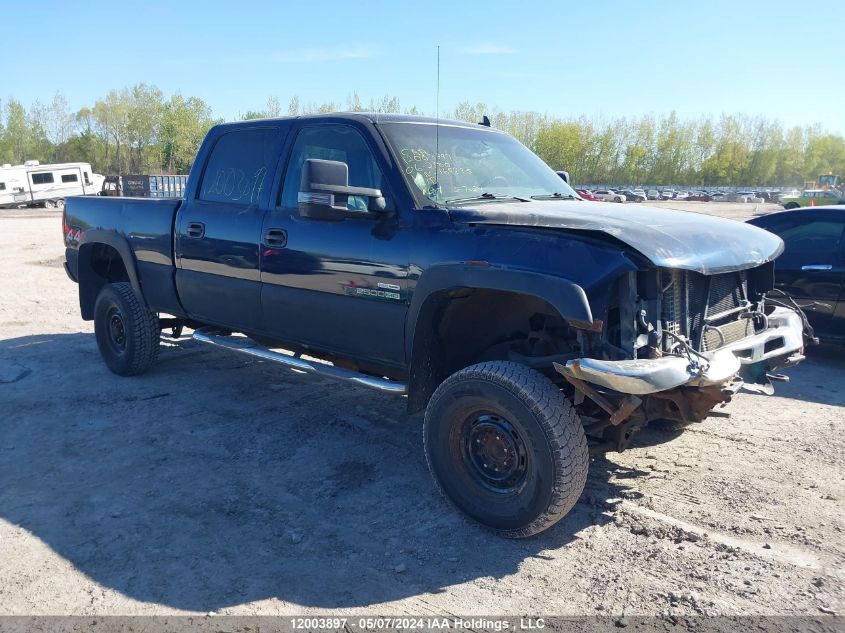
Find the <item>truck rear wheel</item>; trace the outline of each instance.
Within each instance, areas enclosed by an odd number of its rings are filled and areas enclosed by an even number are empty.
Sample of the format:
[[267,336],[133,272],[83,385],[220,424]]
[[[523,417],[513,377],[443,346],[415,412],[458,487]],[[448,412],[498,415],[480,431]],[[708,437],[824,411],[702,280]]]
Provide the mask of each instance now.
[[582,424],[569,401],[553,383],[537,371],[514,362],[495,361],[482,363],[457,371],[437,388],[426,409],[423,434],[426,457],[435,481],[447,500],[466,516],[505,537],[522,538],[541,532],[560,520],[575,504],[584,489],[588,468],[588,447]]
[[105,285],[98,295],[95,306],[95,335],[100,352],[109,369],[116,374],[124,376],[131,376],[143,373],[154,363],[158,356],[160,331],[157,315],[147,310],[137,296],[130,283],[122,282]]

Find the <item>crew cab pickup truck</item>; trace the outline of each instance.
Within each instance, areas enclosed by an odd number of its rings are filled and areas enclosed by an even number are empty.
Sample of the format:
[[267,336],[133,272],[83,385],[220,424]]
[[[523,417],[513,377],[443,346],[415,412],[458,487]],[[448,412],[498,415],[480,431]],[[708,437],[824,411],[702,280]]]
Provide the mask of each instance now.
[[183,200],[88,197],[69,198],[63,217],[67,273],[78,285],[82,318],[94,321],[96,341],[107,366],[118,375],[139,375],[154,366],[161,337],[187,337],[309,372],[406,397],[409,412],[424,411],[423,446],[434,479],[446,498],[467,517],[507,537],[525,537],[550,527],[573,507],[585,486],[590,450],[624,449],[635,431],[652,420],[667,419],[683,424],[700,422],[742,386],[768,391],[776,369],[800,362],[808,329],[803,313],[785,297],[774,297],[774,260],[784,247],[779,237],[751,225],[691,213],[584,201],[548,166],[513,138],[488,126],[407,116],[355,113],[261,120],[218,125],[210,130],[196,157]]

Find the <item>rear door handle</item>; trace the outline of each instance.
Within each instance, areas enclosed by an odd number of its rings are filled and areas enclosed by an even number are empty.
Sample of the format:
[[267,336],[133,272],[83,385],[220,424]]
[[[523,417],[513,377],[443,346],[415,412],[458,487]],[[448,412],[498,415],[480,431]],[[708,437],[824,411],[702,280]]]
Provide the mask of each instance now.
[[263,241],[266,246],[278,249],[285,248],[287,244],[287,233],[285,229],[269,228],[264,232]]
[[189,237],[197,239],[203,238],[205,234],[205,227],[203,223],[199,222],[190,222],[187,227],[186,233]]
[[832,265],[828,264],[811,264],[807,265],[802,265],[801,268],[802,271],[827,271],[832,269]]

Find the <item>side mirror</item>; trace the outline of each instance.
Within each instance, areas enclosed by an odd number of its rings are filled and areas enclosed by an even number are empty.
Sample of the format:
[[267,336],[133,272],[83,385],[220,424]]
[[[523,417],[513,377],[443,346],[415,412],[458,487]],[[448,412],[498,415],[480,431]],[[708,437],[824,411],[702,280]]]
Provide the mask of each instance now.
[[356,213],[348,210],[348,197],[353,196],[369,198],[367,209],[376,212],[385,208],[385,201],[380,189],[348,186],[348,166],[345,162],[317,159],[306,159],[302,169],[300,187],[298,195],[299,212],[302,217],[318,220],[340,221]]
[[562,171],[562,170],[556,172],[558,176],[568,184],[570,184],[570,177],[568,172],[566,171]]

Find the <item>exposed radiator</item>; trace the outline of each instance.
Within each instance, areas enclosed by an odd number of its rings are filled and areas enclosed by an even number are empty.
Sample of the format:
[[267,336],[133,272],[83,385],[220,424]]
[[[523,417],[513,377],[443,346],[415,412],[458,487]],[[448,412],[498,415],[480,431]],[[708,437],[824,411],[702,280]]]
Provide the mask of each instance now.
[[[741,339],[754,333],[754,327],[751,321],[740,316],[749,305],[746,271],[709,275],[673,269],[661,269],[662,297],[662,318],[664,330],[686,338],[700,351],[712,350]],[[671,337],[665,337],[664,348],[670,349],[676,343]]]

